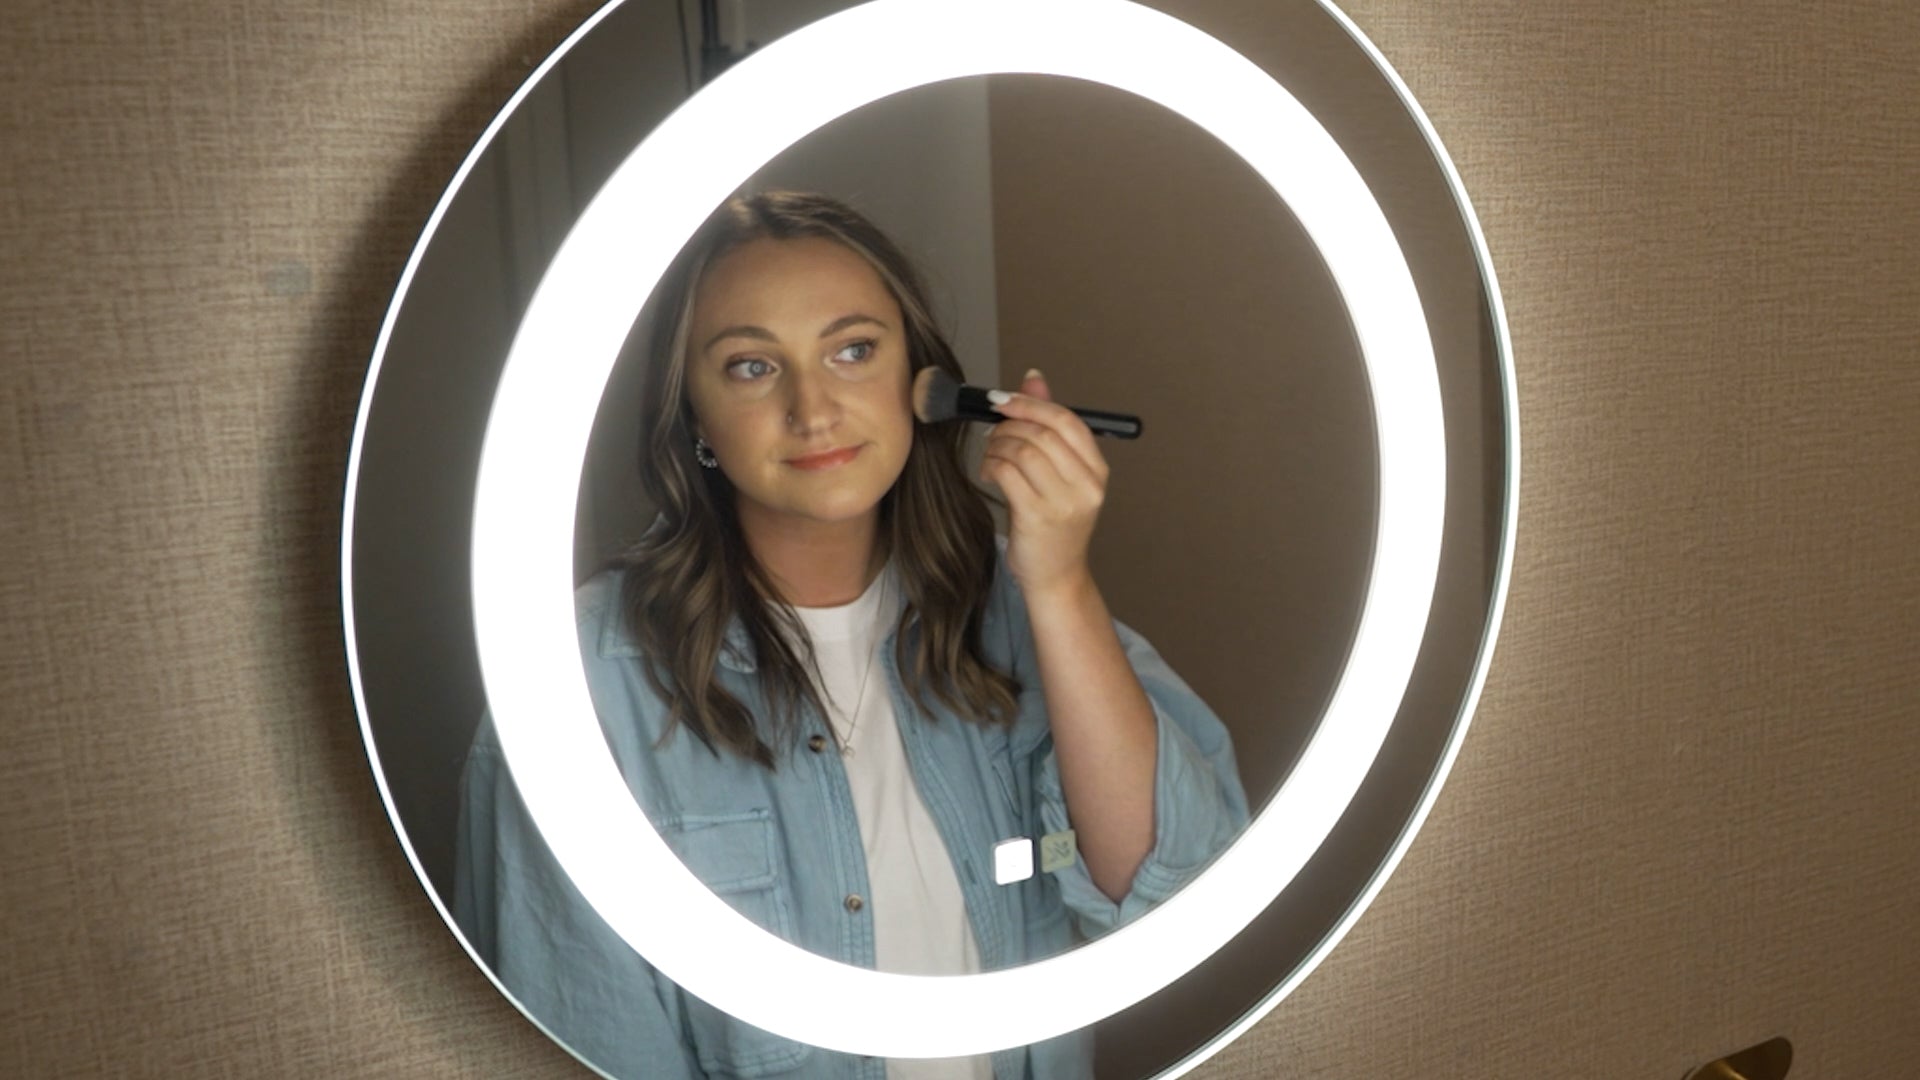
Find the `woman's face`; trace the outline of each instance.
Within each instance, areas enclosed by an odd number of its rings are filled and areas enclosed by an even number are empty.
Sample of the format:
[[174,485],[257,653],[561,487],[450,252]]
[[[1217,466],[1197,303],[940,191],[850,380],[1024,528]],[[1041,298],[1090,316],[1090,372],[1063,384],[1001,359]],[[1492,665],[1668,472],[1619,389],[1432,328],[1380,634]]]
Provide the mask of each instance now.
[[688,343],[687,385],[697,433],[711,445],[720,467],[737,490],[742,524],[749,527],[854,521],[874,513],[903,470],[913,435],[907,342],[900,308],[872,266],[856,252],[829,239],[753,240],[712,263],[696,290]]

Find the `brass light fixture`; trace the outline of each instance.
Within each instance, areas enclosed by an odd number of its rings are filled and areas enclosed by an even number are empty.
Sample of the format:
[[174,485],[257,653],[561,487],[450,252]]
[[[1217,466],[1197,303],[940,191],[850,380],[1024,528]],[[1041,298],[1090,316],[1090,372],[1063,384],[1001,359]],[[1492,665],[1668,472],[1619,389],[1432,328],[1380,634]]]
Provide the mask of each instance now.
[[1783,1080],[1792,1062],[1792,1046],[1785,1037],[1775,1038],[1696,1068],[1687,1074],[1686,1080]]

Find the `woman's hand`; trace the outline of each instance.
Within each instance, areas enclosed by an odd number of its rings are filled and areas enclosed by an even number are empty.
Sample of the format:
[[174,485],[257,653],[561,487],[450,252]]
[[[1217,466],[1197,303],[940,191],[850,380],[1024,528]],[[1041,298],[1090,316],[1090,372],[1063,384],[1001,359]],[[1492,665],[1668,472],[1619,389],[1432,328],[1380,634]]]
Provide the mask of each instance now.
[[1010,513],[1007,561],[1014,576],[1028,596],[1089,584],[1088,552],[1098,513],[1104,501],[1109,467],[1086,423],[1068,409],[1053,402],[1047,384],[1038,371],[1029,371],[1019,392],[995,407],[1007,418],[994,426],[986,441],[981,478],[998,486],[1006,498]]

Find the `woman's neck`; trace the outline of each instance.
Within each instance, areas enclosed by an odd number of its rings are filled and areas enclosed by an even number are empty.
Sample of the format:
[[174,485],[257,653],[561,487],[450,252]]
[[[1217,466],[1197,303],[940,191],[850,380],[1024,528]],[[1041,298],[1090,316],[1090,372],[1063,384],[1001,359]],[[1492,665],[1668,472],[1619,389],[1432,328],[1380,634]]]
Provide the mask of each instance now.
[[848,522],[759,522],[744,514],[740,522],[747,546],[787,603],[797,607],[817,608],[842,606],[861,597],[885,564],[884,545],[879,541],[878,511]]

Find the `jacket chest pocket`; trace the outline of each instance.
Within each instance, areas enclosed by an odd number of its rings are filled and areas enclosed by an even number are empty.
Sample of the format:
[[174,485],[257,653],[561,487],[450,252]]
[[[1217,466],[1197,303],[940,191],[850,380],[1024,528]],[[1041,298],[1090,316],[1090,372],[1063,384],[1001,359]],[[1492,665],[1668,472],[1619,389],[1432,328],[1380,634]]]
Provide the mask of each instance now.
[[[794,940],[791,888],[780,871],[775,825],[768,810],[755,809],[724,815],[683,814],[660,824],[661,834],[673,851],[713,892],[752,922],[787,941]],[[732,1077],[751,1078],[780,1076],[803,1065],[814,1048],[750,1026],[682,990],[688,1032],[701,1069],[716,1080]]]

